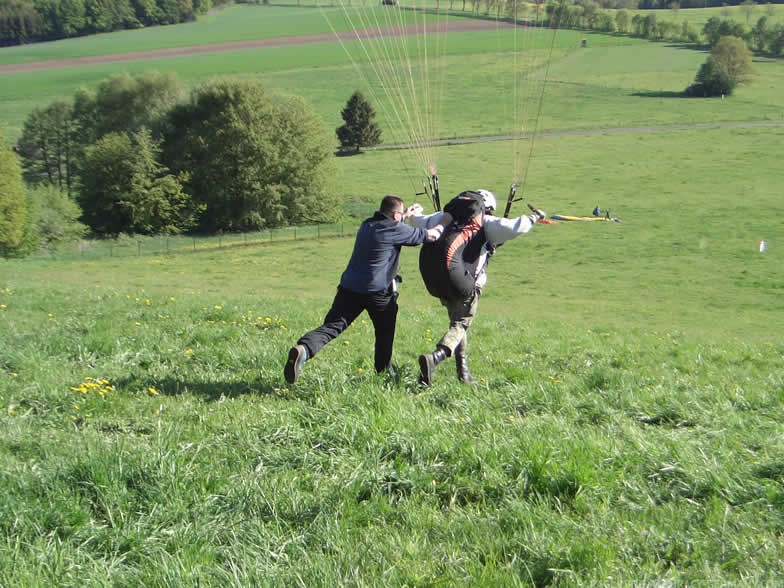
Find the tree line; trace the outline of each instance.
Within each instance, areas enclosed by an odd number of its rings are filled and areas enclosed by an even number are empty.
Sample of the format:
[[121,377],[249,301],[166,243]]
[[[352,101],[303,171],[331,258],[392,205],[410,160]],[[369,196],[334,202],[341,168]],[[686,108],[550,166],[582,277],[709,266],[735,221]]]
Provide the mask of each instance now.
[[[215,7],[229,3],[233,0],[0,0],[0,46],[14,45],[88,35],[119,30],[180,23],[191,21]],[[549,3],[551,14],[557,11],[559,21],[551,26],[572,27],[578,26],[606,32],[630,32],[611,24],[616,18],[602,9],[625,10],[667,10],[676,11],[681,8],[703,8],[742,5],[748,22],[758,5],[752,0],[571,0],[566,2]],[[514,18],[525,18],[530,13],[539,15],[543,3],[518,0],[449,0],[449,10],[455,10],[456,3],[461,2],[461,10]],[[677,25],[660,24],[661,34],[665,39],[673,34],[668,29],[689,28],[691,24]],[[256,4],[272,4],[271,0],[235,0],[239,3]],[[771,16],[775,5],[784,1],[765,2],[765,11]],[[687,31],[678,35],[684,41],[691,34]],[[309,3],[318,4],[320,0],[308,0]]]
[[[15,209],[16,213],[0,214],[10,225],[0,228],[0,254],[3,242],[23,251],[59,234],[84,234],[113,237],[122,234],[214,233],[221,231],[247,231],[318,222],[333,222],[339,217],[341,202],[334,187],[334,140],[310,104],[300,97],[284,97],[268,93],[259,81],[226,78],[207,81],[187,92],[176,75],[148,72],[138,76],[116,75],[101,82],[95,91],[80,89],[70,101],[58,100],[30,112],[11,155],[19,167],[19,177],[32,195],[27,199],[7,196],[18,191],[17,184],[0,187],[0,209]],[[60,211],[60,226],[50,231],[36,212],[49,208]]]
[[[669,41],[714,47],[721,37],[732,36],[742,39],[752,51],[778,57],[784,53],[784,25],[770,22],[776,8],[773,3],[767,3],[762,9],[752,0],[735,1],[728,4],[741,4],[746,18],[746,24],[730,18],[711,17],[700,31],[692,22],[663,19],[661,10],[647,10],[643,13],[631,12],[639,7],[655,9],[660,8],[676,13],[680,8],[712,6],[717,5],[698,0],[697,5],[670,0],[663,1],[631,0],[566,0],[535,4],[518,0],[450,0],[450,10],[457,1],[462,1],[462,9],[466,11],[466,4],[473,13],[520,22],[530,21],[549,28],[591,30],[603,33],[622,34],[657,41]],[[751,24],[759,8],[766,13],[758,17],[755,24]],[[728,6],[725,1],[720,6]]]
[[666,41],[686,43],[697,45],[704,44],[712,49],[722,37],[733,36],[743,40],[750,50],[763,54],[778,56],[784,54],[784,24],[771,23],[770,18],[773,14],[771,4],[766,7],[768,14],[760,16],[753,26],[728,18],[711,17],[700,30],[688,21],[677,22],[657,17],[657,11],[649,11],[645,14],[632,12],[622,9],[612,12],[602,9],[592,0],[581,0],[574,4],[562,3],[545,5],[546,24],[551,27],[592,30],[604,33],[619,33],[656,41]]
[[214,6],[227,3],[231,0],[0,0],[0,46],[5,46],[54,40],[149,26],[175,24],[195,20],[198,15],[204,14]]

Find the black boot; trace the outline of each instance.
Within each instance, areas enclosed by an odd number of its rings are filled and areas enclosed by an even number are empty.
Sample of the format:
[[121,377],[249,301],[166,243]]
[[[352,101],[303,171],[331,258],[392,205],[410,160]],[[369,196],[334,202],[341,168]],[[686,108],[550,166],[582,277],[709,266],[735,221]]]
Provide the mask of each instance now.
[[456,348],[454,352],[456,364],[457,377],[460,382],[465,383],[469,383],[473,382],[473,378],[469,370],[467,356],[465,352],[465,343],[461,342]]
[[435,371],[436,366],[448,356],[448,349],[439,345],[434,352],[429,354],[421,355],[419,357],[420,372],[419,385],[427,387],[431,385],[433,372]]
[[298,344],[290,349],[286,363],[284,367],[284,377],[289,384],[294,384],[297,380],[304,364],[309,358],[309,354],[307,349],[304,345]]

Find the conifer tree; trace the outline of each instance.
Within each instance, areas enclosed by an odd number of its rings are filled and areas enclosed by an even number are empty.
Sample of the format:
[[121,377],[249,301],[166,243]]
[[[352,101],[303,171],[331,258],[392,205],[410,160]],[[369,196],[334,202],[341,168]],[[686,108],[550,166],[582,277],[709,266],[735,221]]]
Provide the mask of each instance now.
[[381,130],[374,121],[375,111],[360,91],[356,90],[351,96],[341,114],[345,124],[336,129],[336,133],[341,146],[341,150],[359,152],[362,147],[371,147],[381,143]]

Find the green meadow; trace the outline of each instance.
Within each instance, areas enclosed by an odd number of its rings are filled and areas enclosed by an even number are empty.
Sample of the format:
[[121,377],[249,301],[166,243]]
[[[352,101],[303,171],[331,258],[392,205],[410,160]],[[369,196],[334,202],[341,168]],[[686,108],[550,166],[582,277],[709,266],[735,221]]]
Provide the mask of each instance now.
[[[404,249],[394,377],[373,374],[373,328],[365,315],[305,367],[299,383],[288,387],[281,372],[287,351],[302,333],[320,324],[351,251],[357,219],[347,214],[341,234],[302,229],[298,239],[227,240],[213,247],[154,254],[132,247],[111,256],[91,250],[0,263],[0,586],[779,586],[784,580],[784,343],[784,235],[780,181],[783,62],[755,61],[756,81],[725,100],[687,100],[676,96],[693,78],[706,53],[631,39],[590,35],[587,49],[577,48],[584,35],[563,30],[548,61],[542,110],[528,111],[543,136],[515,140],[457,141],[514,133],[504,66],[512,39],[493,31],[467,33],[442,56],[445,78],[440,130],[451,143],[433,149],[444,197],[468,188],[489,187],[502,201],[516,174],[525,173],[522,197],[548,213],[586,216],[597,204],[622,221],[539,224],[533,232],[504,245],[493,258],[468,349],[476,384],[458,385],[451,359],[439,367],[431,389],[417,388],[417,355],[431,350],[447,326],[446,314],[420,283],[416,248]],[[272,91],[298,93],[310,99],[331,128],[352,90],[375,83],[340,59],[341,48],[325,44],[1,76],[2,125],[18,130],[29,110],[117,71],[174,70],[190,83],[221,72],[259,76]],[[372,207],[387,192],[425,204],[415,154],[405,149],[380,149],[338,159],[338,184],[350,202]],[[294,7],[233,7],[199,22],[203,38],[226,36],[234,19],[268,18],[318,31],[311,12]],[[392,144],[393,120],[379,111],[386,144]],[[531,76],[546,77],[532,57]]]

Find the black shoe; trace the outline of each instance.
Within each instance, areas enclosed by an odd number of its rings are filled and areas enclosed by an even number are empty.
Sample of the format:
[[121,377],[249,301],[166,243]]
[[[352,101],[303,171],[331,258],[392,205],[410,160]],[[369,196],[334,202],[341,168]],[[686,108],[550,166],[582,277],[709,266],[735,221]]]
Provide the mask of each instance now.
[[425,387],[431,386],[432,380],[432,376],[437,365],[447,357],[448,349],[439,345],[434,352],[430,354],[420,355],[419,360],[420,370],[419,385]]
[[432,383],[432,377],[435,366],[433,363],[431,354],[419,355],[419,364],[420,368],[419,385],[423,387],[429,387]]
[[462,370],[458,369],[457,374],[457,378],[459,382],[464,383],[473,383],[474,380],[471,373],[467,370]]
[[455,357],[456,361],[456,366],[457,378],[459,382],[464,383],[471,383],[474,381],[472,375],[469,370],[468,366],[467,357],[463,355]]
[[294,384],[297,380],[304,365],[308,358],[308,350],[302,345],[296,345],[290,349],[287,361],[284,368],[284,374],[286,381],[290,384]]

